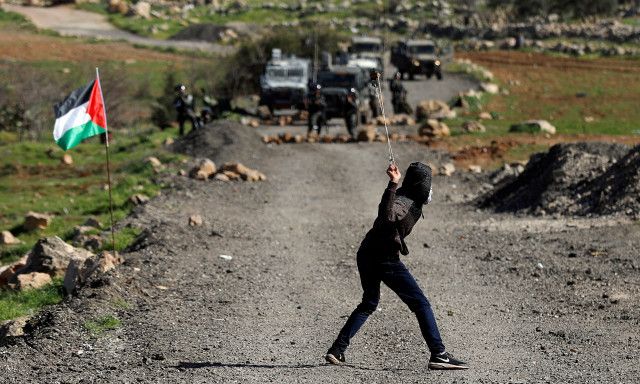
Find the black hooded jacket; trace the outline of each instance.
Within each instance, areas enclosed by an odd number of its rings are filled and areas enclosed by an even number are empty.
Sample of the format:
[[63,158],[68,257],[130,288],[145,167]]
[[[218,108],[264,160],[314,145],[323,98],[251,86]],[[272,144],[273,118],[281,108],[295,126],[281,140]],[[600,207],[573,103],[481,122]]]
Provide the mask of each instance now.
[[384,192],[378,210],[378,215],[371,230],[367,234],[361,245],[361,249],[375,254],[377,258],[384,260],[393,260],[399,258],[398,252],[407,255],[409,251],[404,241],[405,237],[409,235],[413,227],[422,215],[422,206],[430,201],[432,172],[430,167],[422,163],[417,162],[411,164],[407,170],[402,186],[398,189],[396,183],[390,182]]

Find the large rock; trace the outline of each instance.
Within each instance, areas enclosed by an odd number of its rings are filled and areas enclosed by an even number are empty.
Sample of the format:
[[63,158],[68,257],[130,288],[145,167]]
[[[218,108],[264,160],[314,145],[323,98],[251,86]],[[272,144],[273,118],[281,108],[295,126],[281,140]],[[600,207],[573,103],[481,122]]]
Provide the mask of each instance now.
[[64,276],[67,267],[72,260],[82,261],[92,256],[92,253],[82,248],[76,248],[68,244],[58,237],[54,236],[40,239],[28,254],[25,266],[16,272],[19,274],[35,272],[46,273],[53,277],[60,277]]
[[20,273],[13,276],[8,285],[11,288],[17,290],[22,290],[35,289],[43,287],[51,283],[52,281],[51,277],[48,273],[34,272],[28,273]]
[[20,244],[21,242],[19,239],[15,238],[11,232],[5,230],[0,233],[0,245],[11,245]]
[[84,260],[73,260],[70,262],[64,277],[63,283],[63,287],[66,294],[73,294],[81,287],[85,285],[89,278],[95,273],[104,273],[114,268],[123,262],[123,260],[118,254],[114,255],[105,251],[98,255],[94,255]]
[[434,137],[438,138],[450,136],[450,131],[447,125],[434,119],[429,119],[419,128],[418,133],[421,136]]
[[376,136],[376,129],[372,126],[368,126],[358,132],[357,139],[358,141],[367,142],[372,142],[375,140]]
[[476,121],[465,121],[462,125],[463,130],[467,132],[486,132],[486,128],[480,123]]
[[454,164],[452,163],[444,163],[439,169],[439,174],[442,175],[446,176],[450,176],[454,174],[456,169]]
[[135,194],[131,196],[130,195],[129,201],[133,204],[137,206],[146,204],[150,199],[149,197],[143,194]]
[[416,120],[433,119],[437,119],[454,118],[456,115],[445,102],[438,100],[424,100],[419,103],[416,109]]
[[108,11],[111,13],[121,13],[119,14],[125,15],[129,13],[129,6],[127,2],[123,0],[109,0],[108,3]]
[[25,221],[22,227],[27,231],[32,231],[38,229],[45,229],[49,225],[51,220],[51,216],[46,214],[29,211],[25,217]]
[[521,123],[512,125],[509,131],[512,132],[538,133],[542,133],[555,134],[557,129],[546,120],[528,120]]
[[481,83],[480,86],[481,90],[484,92],[491,94],[498,94],[499,92],[499,87],[497,84],[491,83]]
[[7,337],[18,337],[24,335],[24,328],[30,318],[29,316],[25,316],[5,321],[0,324],[0,340]]
[[7,286],[12,277],[14,276],[17,271],[25,267],[27,262],[27,254],[19,260],[6,266],[0,267],[0,288]]
[[234,162],[225,163],[222,167],[223,171],[230,172],[240,175],[241,178],[246,181],[262,181],[266,180],[266,176],[258,171],[249,168],[240,163]]
[[157,157],[152,156],[145,158],[145,162],[151,165],[155,172],[158,172],[164,169],[164,165],[162,163]]
[[150,19],[151,17],[151,5],[147,2],[144,1],[140,1],[133,5],[132,10],[135,15],[145,19]]
[[196,166],[191,169],[189,173],[190,177],[194,178],[198,180],[205,180],[212,176],[217,172],[217,168],[214,162],[208,159],[204,158],[199,160]]

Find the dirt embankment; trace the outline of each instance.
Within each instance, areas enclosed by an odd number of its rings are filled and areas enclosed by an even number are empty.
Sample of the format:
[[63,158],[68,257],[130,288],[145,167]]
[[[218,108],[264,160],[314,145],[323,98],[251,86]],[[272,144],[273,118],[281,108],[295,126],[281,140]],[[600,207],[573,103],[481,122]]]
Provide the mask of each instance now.
[[518,178],[499,187],[480,202],[480,206],[491,207],[499,212],[514,212],[523,211],[540,215],[553,214],[576,215],[582,216],[587,215],[618,214],[627,215],[636,218],[640,216],[640,202],[637,198],[640,187],[640,145],[632,149],[625,145],[602,143],[576,143],[572,144],[556,144],[546,153],[539,153],[532,156],[523,172]]

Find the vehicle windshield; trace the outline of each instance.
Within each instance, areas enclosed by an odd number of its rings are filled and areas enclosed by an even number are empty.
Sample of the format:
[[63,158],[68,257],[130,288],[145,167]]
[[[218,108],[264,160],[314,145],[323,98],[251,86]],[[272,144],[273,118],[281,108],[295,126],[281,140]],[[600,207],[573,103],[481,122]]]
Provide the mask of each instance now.
[[409,48],[409,52],[413,54],[434,54],[435,52],[435,46],[433,45],[410,45]]
[[272,67],[267,69],[266,74],[268,78],[273,79],[299,79],[303,77],[303,69],[301,68],[289,67],[291,68],[281,67]]
[[352,88],[355,83],[355,75],[350,73],[332,73],[320,73],[318,77],[318,82],[324,87],[348,88]]
[[370,52],[374,52],[378,53],[382,50],[380,45],[375,43],[357,43],[352,45],[352,51],[355,53]]

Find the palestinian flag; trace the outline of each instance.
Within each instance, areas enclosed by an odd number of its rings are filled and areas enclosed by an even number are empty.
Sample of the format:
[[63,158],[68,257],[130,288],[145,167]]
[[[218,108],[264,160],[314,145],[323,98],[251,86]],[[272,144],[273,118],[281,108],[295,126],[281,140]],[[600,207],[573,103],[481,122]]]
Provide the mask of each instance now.
[[87,86],[74,91],[63,101],[54,106],[54,110],[56,118],[53,135],[56,142],[62,149],[67,150],[77,145],[84,140],[95,135],[106,133],[106,118],[103,99],[99,80],[94,80]]

